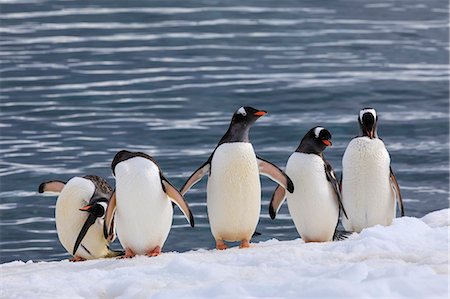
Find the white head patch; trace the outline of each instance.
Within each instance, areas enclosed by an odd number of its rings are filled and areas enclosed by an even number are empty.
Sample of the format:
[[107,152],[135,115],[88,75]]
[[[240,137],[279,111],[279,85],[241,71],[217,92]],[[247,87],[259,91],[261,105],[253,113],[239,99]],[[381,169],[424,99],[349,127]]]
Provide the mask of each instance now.
[[366,113],[371,113],[376,121],[376,110],[374,109],[362,109],[361,111],[360,109],[359,117],[361,121],[363,116]]
[[238,109],[237,113],[242,115],[245,116],[247,115],[247,113],[244,107],[242,107]]
[[320,134],[320,132],[325,128],[321,127],[318,127],[314,129],[315,137],[318,138]]

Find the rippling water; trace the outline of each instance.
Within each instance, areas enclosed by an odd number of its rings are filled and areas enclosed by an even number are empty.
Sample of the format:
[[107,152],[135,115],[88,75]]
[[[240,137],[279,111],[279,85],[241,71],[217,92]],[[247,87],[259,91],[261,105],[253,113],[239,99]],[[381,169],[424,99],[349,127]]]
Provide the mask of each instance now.
[[[1,100],[0,124],[1,234],[1,263],[17,259],[52,260],[68,257],[56,237],[54,218],[55,198],[35,194],[40,181],[52,179],[66,180],[76,175],[95,174],[106,177],[114,184],[109,166],[115,152],[122,149],[141,150],[155,156],[163,170],[176,186],[181,186],[189,174],[205,161],[227,127],[233,111],[245,104],[268,110],[270,114],[257,122],[250,135],[257,154],[283,166],[305,132],[312,126],[323,125],[333,133],[334,146],[326,151],[326,156],[340,173],[342,155],[348,141],[357,134],[357,113],[361,107],[374,106],[380,114],[380,135],[387,144],[404,195],[407,215],[418,216],[448,206],[449,131],[448,118],[448,2],[439,0],[360,1],[356,0],[318,1],[57,1],[1,0],[0,52]],[[207,221],[204,180],[186,195],[196,218],[196,228],[190,229],[177,210],[173,228],[164,249],[184,251],[194,248],[212,248],[214,244]],[[275,222],[268,217],[267,204],[275,185],[263,177],[263,202],[258,241],[275,237],[283,240],[296,238],[297,234],[285,205]]]

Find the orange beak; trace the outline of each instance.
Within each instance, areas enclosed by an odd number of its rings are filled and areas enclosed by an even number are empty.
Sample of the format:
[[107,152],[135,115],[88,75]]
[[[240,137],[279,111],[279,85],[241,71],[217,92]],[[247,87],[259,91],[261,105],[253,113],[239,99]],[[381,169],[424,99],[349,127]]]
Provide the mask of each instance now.
[[332,146],[332,142],[329,140],[322,140],[323,143],[327,146]]
[[254,113],[255,116],[259,116],[260,117],[265,115],[268,113],[266,111],[260,110],[262,111],[258,111]]
[[86,205],[88,206],[85,206],[79,209],[81,211],[87,211],[93,206],[89,205]]
[[374,130],[368,130],[367,133],[368,137],[371,139],[375,138],[375,134]]

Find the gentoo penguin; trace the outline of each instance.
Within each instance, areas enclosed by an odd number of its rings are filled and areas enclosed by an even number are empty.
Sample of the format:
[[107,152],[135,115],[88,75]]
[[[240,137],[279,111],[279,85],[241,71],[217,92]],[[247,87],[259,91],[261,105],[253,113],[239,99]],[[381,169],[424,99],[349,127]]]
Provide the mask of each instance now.
[[286,174],[292,179],[295,186],[295,191],[291,194],[287,194],[283,188],[278,187],[276,188],[269,206],[269,215],[273,219],[287,196],[289,211],[296,227],[302,239],[306,242],[324,242],[333,240],[339,219],[339,212],[342,207],[339,185],[334,171],[330,163],[325,160],[323,154],[325,148],[332,145],[331,138],[331,133],[326,129],[322,127],[314,127],[308,131],[301,141],[298,147],[288,160],[286,167]]
[[103,225],[104,217],[108,202],[113,190],[104,179],[98,176],[92,175],[88,175],[83,177],[75,177],[66,182],[55,180],[42,183],[39,187],[39,193],[49,192],[60,193],[56,202],[55,217],[58,238],[63,246],[73,257],[70,261],[79,261],[107,257],[114,257],[121,253],[109,250],[109,244],[112,239],[108,240],[104,237],[103,230]]
[[404,213],[403,204],[399,186],[391,166],[390,165],[390,156],[382,140],[377,137],[377,123],[378,117],[375,109],[369,108],[365,108],[360,111],[358,119],[360,130],[360,135],[351,140],[346,149],[343,158],[343,169],[341,181],[342,195],[342,201],[348,216],[348,220],[343,218],[342,222],[346,230],[360,232],[362,229],[379,224],[386,226],[391,224],[396,213],[396,197],[403,217]]
[[120,242],[125,250],[125,258],[130,258],[139,255],[155,256],[159,255],[171,228],[173,217],[173,210],[172,201],[181,209],[191,226],[195,226],[193,216],[188,205],[178,191],[165,177],[155,160],[145,153],[122,150],[115,155],[111,167],[116,180],[116,189],[112,196],[105,218],[105,235],[112,235],[115,227]]
[[207,188],[207,208],[211,230],[216,242],[216,249],[227,249],[226,241],[234,242],[239,240],[241,248],[249,247],[249,243],[259,220],[261,205],[261,188],[259,174],[267,176],[292,193],[294,189],[292,182],[286,174],[273,164],[255,155],[253,147],[249,140],[249,130],[258,118],[266,114],[268,112],[248,107],[241,107],[233,115],[230,126],[207,161],[190,176],[180,191],[183,195],[208,172],[209,174]]

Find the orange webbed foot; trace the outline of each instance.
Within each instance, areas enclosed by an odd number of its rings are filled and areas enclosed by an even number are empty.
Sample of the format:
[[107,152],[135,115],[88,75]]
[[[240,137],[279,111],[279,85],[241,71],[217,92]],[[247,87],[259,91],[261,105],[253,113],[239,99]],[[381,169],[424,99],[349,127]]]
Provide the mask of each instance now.
[[157,256],[161,254],[161,248],[160,246],[156,246],[154,249],[146,253],[146,256],[153,257]]
[[224,240],[216,240],[216,249],[219,250],[224,250],[228,248],[228,246],[222,241]]
[[250,242],[247,240],[242,240],[240,244],[239,248],[249,248],[250,246]]
[[70,262],[79,262],[87,260],[81,257],[76,256],[74,257],[69,259]]
[[135,254],[131,249],[127,248],[126,247],[125,253],[126,254],[117,258],[122,259],[132,258],[136,256],[136,252]]

